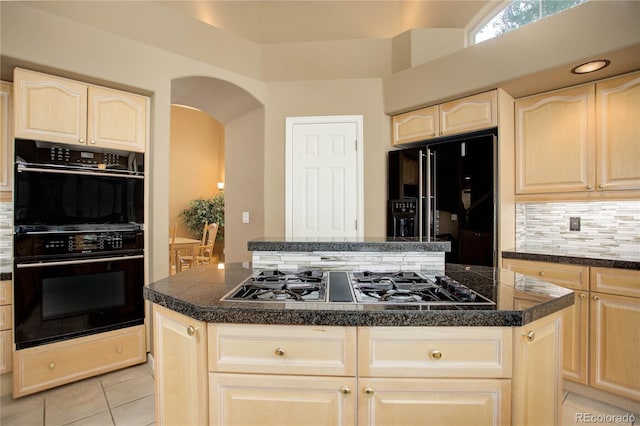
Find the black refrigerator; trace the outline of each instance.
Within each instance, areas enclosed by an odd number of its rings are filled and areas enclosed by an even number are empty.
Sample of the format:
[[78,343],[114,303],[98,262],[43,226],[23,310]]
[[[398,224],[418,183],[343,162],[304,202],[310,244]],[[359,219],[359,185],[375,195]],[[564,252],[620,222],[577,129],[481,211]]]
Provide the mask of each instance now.
[[497,189],[497,135],[494,130],[439,140],[413,147],[389,152],[388,165],[388,190],[387,235],[391,237],[419,238],[425,241],[451,241],[451,252],[446,254],[446,262],[473,265],[496,266],[497,246],[497,216],[496,211]]

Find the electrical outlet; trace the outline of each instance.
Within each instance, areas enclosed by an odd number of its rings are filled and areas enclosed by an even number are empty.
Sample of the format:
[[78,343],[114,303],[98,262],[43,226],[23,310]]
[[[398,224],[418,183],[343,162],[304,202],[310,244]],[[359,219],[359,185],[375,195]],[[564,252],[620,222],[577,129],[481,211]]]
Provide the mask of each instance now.
[[249,217],[249,213],[248,211],[244,211],[243,213],[242,211],[242,223],[246,224],[250,223]]
[[581,226],[580,221],[580,217],[570,217],[570,231],[580,231]]
[[451,221],[457,221],[458,217],[458,215],[456,214],[451,214]]

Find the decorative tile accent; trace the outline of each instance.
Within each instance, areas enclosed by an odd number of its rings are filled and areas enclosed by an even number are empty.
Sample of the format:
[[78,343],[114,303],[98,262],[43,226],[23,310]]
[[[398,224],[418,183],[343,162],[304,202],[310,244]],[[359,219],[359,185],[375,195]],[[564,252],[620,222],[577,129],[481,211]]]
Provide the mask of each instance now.
[[[520,204],[516,205],[516,249],[553,252],[554,249],[560,249],[568,255],[640,259],[640,201],[607,201],[603,202],[542,203]],[[569,217],[580,217],[581,231],[569,231]]]
[[444,274],[445,262],[445,252],[346,252],[342,251],[330,252],[299,252],[277,251],[253,251],[252,264],[254,269],[270,269],[277,268],[283,270],[323,269],[335,271],[362,271],[366,270],[373,271],[437,271]]

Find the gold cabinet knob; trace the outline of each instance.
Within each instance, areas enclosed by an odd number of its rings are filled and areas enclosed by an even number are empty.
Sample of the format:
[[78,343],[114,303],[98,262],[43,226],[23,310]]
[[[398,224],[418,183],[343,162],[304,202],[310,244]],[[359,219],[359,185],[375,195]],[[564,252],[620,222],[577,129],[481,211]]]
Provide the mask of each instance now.
[[603,184],[599,184],[598,187],[600,189],[604,189],[604,185]]
[[585,299],[586,298],[586,294],[582,293],[578,296],[582,299]]
[[190,336],[194,336],[196,333],[196,329],[192,326],[188,326],[187,330],[187,334]]
[[523,334],[529,342],[530,342],[534,341],[535,337],[535,332],[531,331],[527,331],[529,332],[523,333]]
[[285,351],[283,348],[277,347],[274,352],[276,356],[283,356],[285,355]]
[[117,353],[121,353],[123,352],[123,348],[121,347],[117,347],[116,350]]
[[597,301],[600,300],[600,297],[596,295],[594,297],[593,295],[593,300]]
[[96,141],[95,140],[91,140],[90,143],[92,144],[96,144]]
[[365,394],[368,395],[372,395],[374,394],[374,390],[371,388],[367,386],[364,391]]
[[79,143],[83,143],[84,145],[85,141],[83,138],[80,138],[79,141]]
[[340,393],[347,395],[351,393],[351,391],[349,387],[347,386],[343,386],[345,387],[342,387],[340,391],[342,392]]
[[438,350],[432,350],[430,354],[431,358],[438,360],[442,358],[442,352]]
[[590,183],[589,186],[588,184],[586,188],[589,190],[592,190],[593,188],[593,187]]
[[48,366],[49,369],[51,370],[55,369],[56,365],[55,363],[51,362]]
[[540,271],[539,274],[540,276],[544,276],[544,271]]

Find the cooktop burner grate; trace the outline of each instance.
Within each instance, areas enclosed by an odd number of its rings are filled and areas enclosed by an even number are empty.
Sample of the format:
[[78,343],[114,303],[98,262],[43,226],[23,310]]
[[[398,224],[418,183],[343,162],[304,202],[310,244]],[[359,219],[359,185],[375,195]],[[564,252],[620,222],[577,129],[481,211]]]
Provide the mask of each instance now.
[[277,270],[263,270],[255,273],[229,294],[223,298],[224,300],[249,301],[264,301],[281,302],[298,301],[302,302],[309,301],[325,301],[327,272],[311,270],[299,272],[285,272]]

